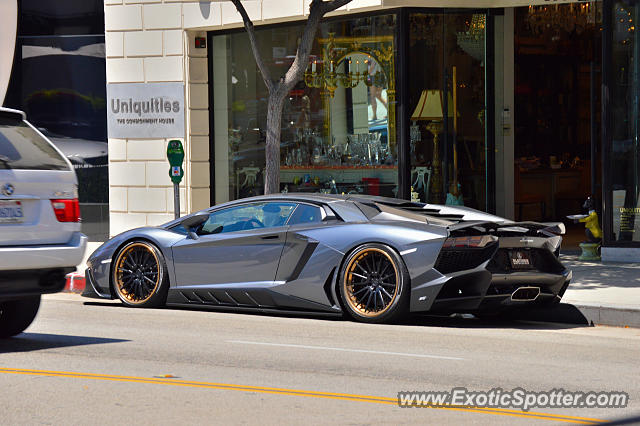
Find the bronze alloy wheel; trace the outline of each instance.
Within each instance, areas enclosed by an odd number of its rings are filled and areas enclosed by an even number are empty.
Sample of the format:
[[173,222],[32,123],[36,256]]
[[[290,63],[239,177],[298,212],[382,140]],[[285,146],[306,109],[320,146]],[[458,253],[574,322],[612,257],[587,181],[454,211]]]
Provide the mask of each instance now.
[[133,242],[123,248],[118,255],[115,263],[114,278],[114,287],[123,302],[130,305],[140,305],[144,304],[152,298],[157,291],[162,282],[164,270],[155,248],[144,242]]
[[377,317],[388,311],[399,296],[401,278],[395,261],[386,251],[375,247],[369,247],[362,250],[352,257],[345,270],[343,281],[343,289],[346,296],[346,301],[354,312],[364,317]]

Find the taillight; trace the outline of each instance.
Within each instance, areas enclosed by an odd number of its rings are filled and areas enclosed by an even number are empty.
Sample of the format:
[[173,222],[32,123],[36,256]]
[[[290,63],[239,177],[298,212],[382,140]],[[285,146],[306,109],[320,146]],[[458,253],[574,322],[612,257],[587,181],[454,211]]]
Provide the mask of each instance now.
[[51,199],[51,203],[56,217],[59,222],[80,222],[80,215],[79,202],[77,198],[72,199]]
[[447,238],[443,244],[443,248],[472,248],[474,247],[479,248],[484,247],[496,241],[497,241],[497,237],[489,235],[483,235],[481,236],[455,237]]

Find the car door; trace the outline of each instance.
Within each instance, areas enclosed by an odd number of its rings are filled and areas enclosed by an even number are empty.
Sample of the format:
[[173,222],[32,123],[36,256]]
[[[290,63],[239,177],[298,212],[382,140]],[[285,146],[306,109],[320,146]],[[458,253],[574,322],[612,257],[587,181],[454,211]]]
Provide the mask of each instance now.
[[211,212],[207,221],[196,230],[197,239],[186,238],[172,246],[177,287],[192,287],[197,286],[203,288],[221,286],[229,287],[262,286],[273,284],[286,238],[287,230],[286,221],[295,208],[296,203],[288,202],[261,202],[238,205]]

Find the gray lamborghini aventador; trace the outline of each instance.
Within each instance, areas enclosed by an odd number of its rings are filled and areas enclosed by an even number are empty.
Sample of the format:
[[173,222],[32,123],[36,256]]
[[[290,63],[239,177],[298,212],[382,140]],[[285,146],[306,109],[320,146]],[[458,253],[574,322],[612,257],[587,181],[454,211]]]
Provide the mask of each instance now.
[[87,263],[85,297],[119,298],[125,305],[136,307],[154,307],[163,305],[213,307],[221,309],[326,313],[332,315],[346,314],[360,322],[388,322],[408,312],[492,312],[520,305],[554,303],[560,300],[572,276],[558,260],[562,229],[559,224],[516,223],[471,209],[414,203],[403,200],[357,195],[277,194],[243,199],[219,205],[156,227],[139,228],[125,232],[106,242],[93,253]]

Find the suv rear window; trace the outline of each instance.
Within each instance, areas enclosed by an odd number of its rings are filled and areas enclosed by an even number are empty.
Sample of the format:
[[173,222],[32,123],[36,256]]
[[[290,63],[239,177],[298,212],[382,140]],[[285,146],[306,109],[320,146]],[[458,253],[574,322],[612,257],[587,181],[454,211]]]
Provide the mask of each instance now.
[[22,120],[0,116],[0,169],[19,169],[42,170],[70,170],[63,157],[58,153],[50,143],[41,136]]

